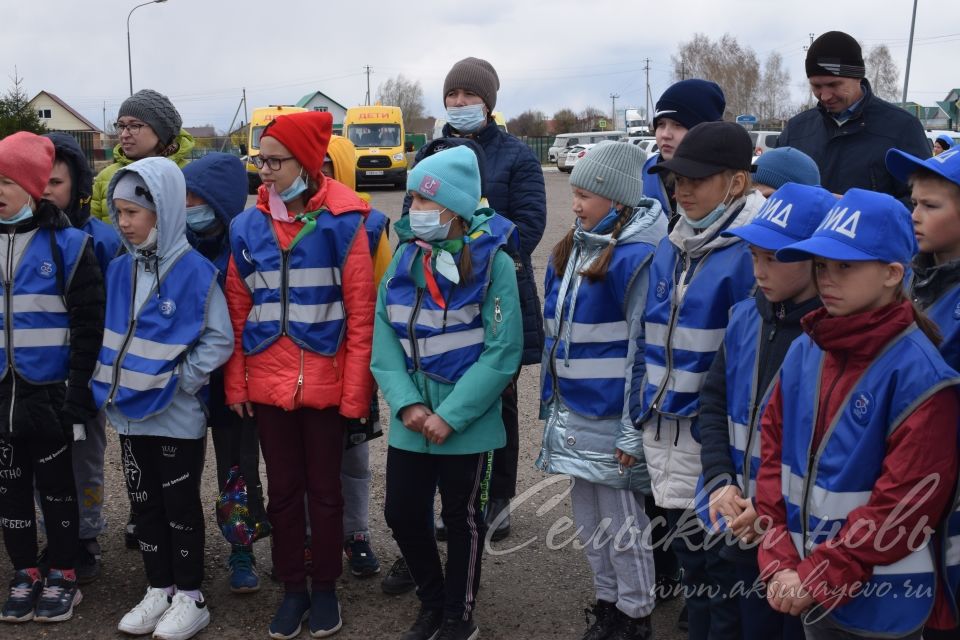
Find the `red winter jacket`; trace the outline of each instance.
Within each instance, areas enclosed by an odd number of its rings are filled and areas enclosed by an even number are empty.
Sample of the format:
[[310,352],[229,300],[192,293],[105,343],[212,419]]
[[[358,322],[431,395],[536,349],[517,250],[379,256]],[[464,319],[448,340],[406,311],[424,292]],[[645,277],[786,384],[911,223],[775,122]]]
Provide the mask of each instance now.
[[[243,329],[252,305],[252,298],[231,256],[227,274],[226,295],[235,337],[235,350],[225,369],[226,403],[233,404],[248,401],[276,406],[289,411],[302,407],[317,408],[338,407],[341,415],[348,418],[368,417],[373,381],[369,367],[371,352],[376,291],[373,281],[373,266],[366,235],[362,226],[355,237],[342,270],[342,285],[346,322],[346,335],[335,357],[322,356],[302,349],[283,335],[267,349],[253,356],[245,356],[242,347]],[[315,211],[325,205],[333,215],[349,212],[368,213],[371,207],[347,187],[333,180],[326,179],[306,207],[306,211]],[[303,226],[302,222],[282,222],[271,220],[279,241],[285,249]],[[261,186],[256,207],[269,216],[267,192]]]
[[[922,403],[889,437],[883,469],[868,503],[851,511],[844,526],[830,545],[823,544],[802,561],[788,533],[781,482],[782,396],[778,382],[761,420],[762,463],[757,477],[757,514],[770,518],[772,524],[759,547],[758,561],[761,571],[795,569],[805,585],[815,588],[824,582],[829,586],[818,590],[822,604],[836,606],[848,601],[831,598],[831,590],[846,586],[842,593],[849,593],[855,583],[870,579],[874,566],[898,561],[910,554],[910,535],[901,535],[894,545],[897,531],[877,531],[913,487],[933,473],[943,480],[922,500],[913,502],[909,515],[899,514],[895,521],[910,533],[926,522],[932,530],[946,516],[957,477],[957,429],[960,407],[955,390],[943,389]],[[811,451],[816,451],[831,420],[862,373],[888,342],[908,327],[916,319],[910,302],[903,302],[849,317],[831,317],[824,308],[810,313],[802,321],[805,332],[826,352],[821,381],[820,404]],[[935,628],[951,628],[950,605],[940,587],[928,625]],[[807,578],[817,568],[820,583]],[[863,521],[873,521],[877,526],[863,526]],[[859,521],[860,525],[851,536],[851,527]]]

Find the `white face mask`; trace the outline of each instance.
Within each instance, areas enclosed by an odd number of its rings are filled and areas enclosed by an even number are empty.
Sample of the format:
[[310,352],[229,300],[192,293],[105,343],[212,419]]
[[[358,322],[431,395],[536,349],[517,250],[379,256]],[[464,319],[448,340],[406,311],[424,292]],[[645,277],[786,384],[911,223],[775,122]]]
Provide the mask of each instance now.
[[444,208],[443,210],[409,210],[410,226],[411,230],[416,237],[427,242],[436,242],[446,239],[453,219],[444,224],[440,224],[440,215],[448,209]]

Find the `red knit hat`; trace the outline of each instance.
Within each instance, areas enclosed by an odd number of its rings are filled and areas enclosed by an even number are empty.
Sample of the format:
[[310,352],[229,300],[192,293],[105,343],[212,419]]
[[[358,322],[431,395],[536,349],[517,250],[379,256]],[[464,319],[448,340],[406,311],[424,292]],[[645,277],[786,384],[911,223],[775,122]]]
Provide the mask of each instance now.
[[50,139],[29,132],[19,131],[0,140],[0,174],[12,179],[37,201],[41,199],[49,180],[55,157],[55,147]]
[[332,114],[328,112],[315,112],[311,111],[279,116],[264,130],[263,137],[273,137],[286,147],[304,168],[309,176],[318,182],[322,182],[322,167],[332,132]]

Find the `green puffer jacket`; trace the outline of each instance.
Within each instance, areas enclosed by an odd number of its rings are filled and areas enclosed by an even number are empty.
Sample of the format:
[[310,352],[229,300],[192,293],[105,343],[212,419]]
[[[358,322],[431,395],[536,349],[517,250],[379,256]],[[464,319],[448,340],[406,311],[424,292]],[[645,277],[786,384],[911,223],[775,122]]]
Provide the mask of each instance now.
[[[501,414],[500,394],[519,369],[523,345],[523,327],[513,259],[500,250],[493,260],[490,282],[481,310],[484,329],[484,349],[479,358],[454,385],[446,384],[429,378],[421,371],[408,373],[403,349],[389,321],[385,302],[386,290],[402,252],[398,249],[379,287],[375,321],[371,369],[390,407],[391,417],[388,439],[390,446],[413,452],[447,455],[464,455],[494,450],[505,445],[506,439]],[[454,431],[442,445],[431,444],[422,434],[406,429],[398,415],[406,406],[423,403],[448,423]],[[494,213],[487,208],[475,212],[470,232],[488,228],[486,223]],[[406,215],[394,228],[402,241],[412,237]],[[413,261],[413,277],[419,286],[424,286],[421,260]],[[500,317],[495,320],[495,308],[499,304]]]
[[[134,162],[125,156],[119,143],[114,149],[113,155],[115,162],[102,170],[96,177],[94,181],[91,202],[91,214],[109,224],[111,223],[107,198],[107,189],[113,176],[119,169]],[[191,134],[182,129],[176,138],[178,150],[169,158],[182,168],[189,162],[191,152],[196,144]]]

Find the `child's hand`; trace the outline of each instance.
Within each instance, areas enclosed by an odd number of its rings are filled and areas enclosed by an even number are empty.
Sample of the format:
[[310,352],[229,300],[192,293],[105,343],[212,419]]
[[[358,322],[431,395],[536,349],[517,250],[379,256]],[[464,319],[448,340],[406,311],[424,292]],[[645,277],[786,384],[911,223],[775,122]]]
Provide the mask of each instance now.
[[730,521],[740,516],[743,510],[741,506],[737,503],[736,499],[742,498],[739,488],[734,485],[726,485],[712,492],[710,496],[709,507],[709,515],[711,523],[716,527],[718,523],[718,518],[723,517]]
[[244,416],[244,409],[251,418],[255,415],[254,414],[253,406],[251,402],[247,401],[248,402],[232,404],[228,407],[241,418],[245,417]]
[[815,603],[813,596],[803,585],[798,573],[794,570],[783,570],[774,575],[768,584],[767,593],[768,602],[773,609],[782,613],[798,616]]
[[422,433],[429,441],[435,444],[442,444],[454,430],[437,414],[431,414],[426,420],[423,425]]
[[631,455],[625,453],[618,448],[615,451],[615,456],[619,464],[623,466],[628,468],[632,466],[636,463],[636,459]]
[[733,500],[742,508],[741,514],[734,519],[729,525],[734,534],[743,541],[749,543],[756,539],[760,534],[754,527],[758,515],[753,505],[752,500],[738,497]]
[[421,433],[423,429],[424,423],[431,414],[430,410],[423,404],[418,403],[405,407],[401,413],[401,420],[406,428],[417,433]]

